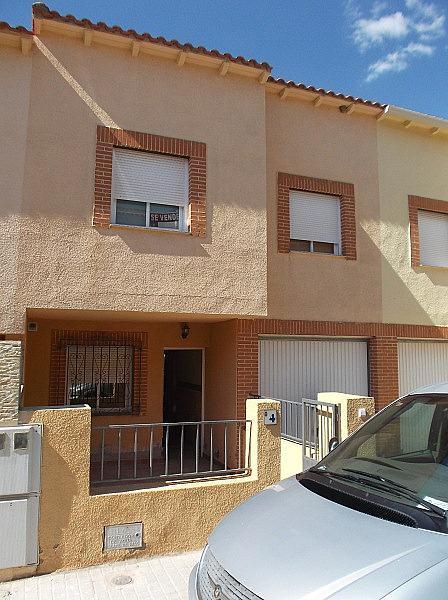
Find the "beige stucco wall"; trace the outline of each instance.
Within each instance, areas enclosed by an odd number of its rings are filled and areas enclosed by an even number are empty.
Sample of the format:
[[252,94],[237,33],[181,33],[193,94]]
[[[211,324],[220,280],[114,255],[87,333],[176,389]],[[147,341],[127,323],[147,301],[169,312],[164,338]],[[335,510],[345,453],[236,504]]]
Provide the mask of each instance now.
[[383,310],[382,319],[386,322],[394,322],[448,326],[447,288],[448,284],[448,268],[412,267],[410,260],[409,218],[408,207],[408,195],[413,195],[448,201],[448,142],[445,138],[418,133],[409,128],[381,122],[378,126],[378,149],[379,181],[381,200],[381,237]]
[[20,214],[22,209],[23,181],[27,147],[27,135],[31,63],[31,58],[22,55],[19,49],[0,45],[0,129],[1,133],[0,156],[0,265],[1,281],[0,304],[0,333],[15,333],[23,331],[24,312],[17,313],[14,308],[18,300],[17,275],[20,229]]
[[[323,392],[318,394],[318,401],[339,405],[340,409],[339,416],[339,430],[340,442],[355,431],[365,422],[375,414],[375,400],[371,397],[361,397],[354,395],[336,392]],[[362,416],[358,415],[359,409],[364,409],[366,415]]]
[[[36,46],[33,50],[27,150],[22,211],[18,224],[17,291],[15,302],[8,304],[8,318],[0,314],[0,330],[21,329],[25,307],[60,308],[206,314],[266,314],[266,245],[264,88],[255,80],[232,75],[221,78],[215,70],[187,65],[180,69],[175,62],[141,54],[136,60],[128,50],[103,46],[85,47],[81,41],[49,34],[40,39],[64,68],[64,77]],[[113,122],[122,128],[205,142],[207,146],[207,237],[202,239],[180,234],[117,229],[99,230],[91,226],[95,161],[96,125]],[[5,261],[15,264],[14,248],[7,245]],[[78,85],[67,83],[67,72]]]
[[[379,226],[379,206],[377,168],[376,123],[374,118],[355,114],[345,115],[332,108],[318,107],[292,99],[282,99],[269,93],[266,98],[268,252],[268,317],[277,318],[314,320],[381,321],[381,260],[378,248]],[[357,231],[357,261],[350,261],[338,257],[297,253],[277,254],[277,172],[354,183],[355,192]]]
[[[208,535],[223,516],[241,502],[263,488],[276,482],[280,477],[280,425],[264,426],[263,411],[267,409],[279,409],[279,403],[271,401],[247,400],[247,418],[253,421],[253,432],[251,462],[253,469],[249,476],[180,484],[175,483],[162,487],[119,493],[89,495],[89,468],[90,410],[86,408],[72,409],[43,409],[21,415],[28,422],[43,423],[42,478],[39,533],[40,561],[37,573],[43,573],[138,556],[169,553],[200,548],[206,541]],[[102,548],[104,525],[143,521],[144,545],[142,550],[121,550],[103,553]],[[10,571],[5,575],[0,572],[0,578],[15,576]]]

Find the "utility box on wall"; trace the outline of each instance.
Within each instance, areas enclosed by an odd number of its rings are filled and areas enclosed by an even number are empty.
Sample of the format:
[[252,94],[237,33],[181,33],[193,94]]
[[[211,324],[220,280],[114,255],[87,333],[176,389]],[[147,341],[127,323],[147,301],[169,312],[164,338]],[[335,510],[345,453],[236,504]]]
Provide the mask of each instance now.
[[22,426],[0,427],[0,569],[38,564],[38,525],[40,482],[41,450],[42,425],[26,425]]

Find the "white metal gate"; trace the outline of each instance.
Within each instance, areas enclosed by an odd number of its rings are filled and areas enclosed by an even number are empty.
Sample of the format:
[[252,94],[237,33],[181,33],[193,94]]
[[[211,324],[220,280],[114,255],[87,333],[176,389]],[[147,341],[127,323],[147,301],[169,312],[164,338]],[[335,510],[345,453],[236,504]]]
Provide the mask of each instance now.
[[340,439],[340,429],[339,425],[340,411],[340,405],[304,398],[296,402],[281,400],[281,434],[283,438],[299,443],[302,447],[302,462],[303,470],[308,469],[324,458],[329,451],[329,443],[332,438]]
[[317,398],[318,392],[340,392],[368,396],[368,377],[367,342],[359,340],[337,339],[315,339],[295,338],[291,336],[280,338],[268,337],[259,339],[259,393],[264,397],[279,398],[292,401],[299,401],[303,398]]
[[444,341],[408,340],[399,340],[398,345],[399,391],[401,395],[405,395],[422,386],[440,382],[448,381],[448,342]]

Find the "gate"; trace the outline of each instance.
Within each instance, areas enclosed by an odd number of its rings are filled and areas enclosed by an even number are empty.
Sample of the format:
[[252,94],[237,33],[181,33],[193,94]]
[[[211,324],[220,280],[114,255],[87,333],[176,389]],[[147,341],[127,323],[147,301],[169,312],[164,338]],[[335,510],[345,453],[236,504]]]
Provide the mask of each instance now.
[[325,457],[329,453],[329,441],[335,437],[339,439],[339,419],[340,409],[339,405],[304,398],[300,401],[280,400],[282,409],[281,422],[281,433],[283,438],[297,442],[302,445],[302,462],[303,470],[307,470]]

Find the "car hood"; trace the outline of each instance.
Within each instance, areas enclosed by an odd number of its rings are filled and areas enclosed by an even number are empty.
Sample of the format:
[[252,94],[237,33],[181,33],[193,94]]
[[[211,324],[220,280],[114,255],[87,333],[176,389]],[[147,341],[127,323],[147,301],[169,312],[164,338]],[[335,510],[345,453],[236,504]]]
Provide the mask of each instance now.
[[341,600],[380,598],[448,556],[448,535],[409,527],[383,520],[334,503],[305,488],[293,477],[269,488],[242,504],[223,519],[209,538],[210,549],[222,567],[244,586],[264,600],[321,600],[329,598]]

